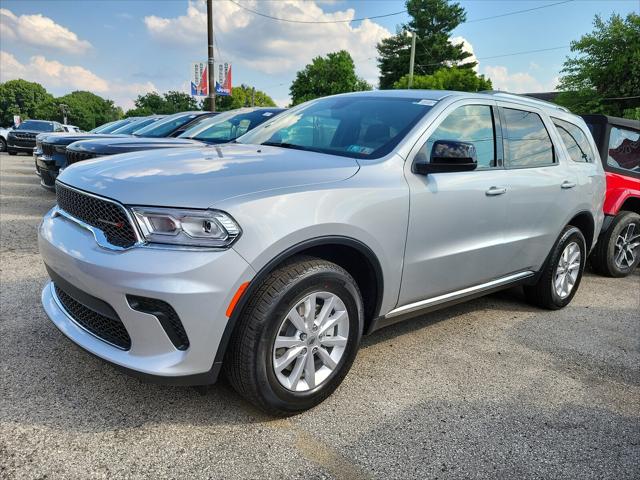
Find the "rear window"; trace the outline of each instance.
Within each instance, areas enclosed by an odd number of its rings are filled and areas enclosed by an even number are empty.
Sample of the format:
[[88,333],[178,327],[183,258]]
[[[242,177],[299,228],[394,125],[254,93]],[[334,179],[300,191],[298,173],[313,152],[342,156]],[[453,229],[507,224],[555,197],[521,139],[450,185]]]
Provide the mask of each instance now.
[[392,151],[417,122],[425,115],[436,102],[417,98],[410,98],[363,96],[351,96],[322,98],[280,114],[272,121],[251,131],[236,141],[243,143],[270,145],[364,159],[373,159],[381,157]]
[[181,113],[177,114],[171,115],[161,120],[139,130],[134,133],[138,136],[145,137],[162,138],[167,137],[179,129],[200,116],[199,114],[193,113]]
[[15,130],[28,130],[46,132],[51,132],[55,129],[52,122],[45,121],[31,120],[27,120],[19,125]]
[[586,135],[581,128],[569,122],[560,119],[552,118],[553,123],[556,127],[569,154],[571,159],[575,162],[590,163],[594,161],[595,156],[588,139]]
[[612,126],[610,132],[607,163],[611,167],[625,170],[636,173],[640,173],[640,133],[632,130]]
[[507,165],[514,168],[547,166],[554,163],[554,153],[552,141],[540,116],[533,112],[514,109],[504,108],[503,112],[505,123],[503,130],[504,134],[505,153]]

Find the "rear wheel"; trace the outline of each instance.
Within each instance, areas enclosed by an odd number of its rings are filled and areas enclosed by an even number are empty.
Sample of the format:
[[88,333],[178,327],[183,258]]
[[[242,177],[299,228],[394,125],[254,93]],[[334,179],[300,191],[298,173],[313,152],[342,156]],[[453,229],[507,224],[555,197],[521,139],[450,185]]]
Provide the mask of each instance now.
[[640,215],[634,212],[622,211],[615,217],[606,231],[602,233],[590,258],[591,265],[597,273],[612,277],[624,277],[631,273],[640,261]]
[[578,288],[582,277],[586,258],[586,243],[584,237],[578,228],[571,226],[566,226],[555,245],[545,266],[536,284],[524,287],[525,293],[529,302],[535,305],[553,310],[562,308],[570,303]]
[[334,391],[346,375],[355,357],[362,333],[363,319],[363,306],[360,292],[354,279],[340,266],[321,259],[300,256],[289,260],[270,274],[250,298],[238,321],[225,363],[226,372],[232,386],[249,401],[268,413],[279,415],[291,415],[308,409],[320,403]]
[[7,149],[7,144],[4,138],[0,137],[0,152],[5,152]]

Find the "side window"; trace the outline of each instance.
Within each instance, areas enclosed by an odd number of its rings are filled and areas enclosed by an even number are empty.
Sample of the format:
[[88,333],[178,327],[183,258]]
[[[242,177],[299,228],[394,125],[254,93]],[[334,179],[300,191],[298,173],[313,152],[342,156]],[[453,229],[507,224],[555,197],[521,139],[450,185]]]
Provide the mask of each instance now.
[[585,162],[590,163],[594,161],[595,156],[586,135],[578,126],[560,119],[552,118],[553,122],[556,127],[569,154],[571,159],[575,162]]
[[554,163],[554,152],[552,142],[542,120],[539,115],[533,112],[507,108],[503,108],[504,120],[505,125],[503,127],[506,160],[509,167],[534,167],[550,165]]
[[640,172],[640,133],[636,131],[611,126],[611,129],[609,141],[607,162],[609,166],[634,172]]
[[428,161],[434,142],[440,140],[449,140],[473,143],[477,153],[478,169],[496,167],[495,139],[493,118],[491,107],[486,105],[467,105],[456,108],[437,128],[421,148],[417,155]]

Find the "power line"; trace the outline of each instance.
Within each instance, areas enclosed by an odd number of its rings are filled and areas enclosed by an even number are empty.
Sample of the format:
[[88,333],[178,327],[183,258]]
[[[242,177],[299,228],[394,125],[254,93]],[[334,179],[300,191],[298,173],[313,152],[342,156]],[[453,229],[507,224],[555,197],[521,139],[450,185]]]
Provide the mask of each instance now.
[[[341,20],[296,20],[278,17],[263,13],[245,6],[235,0],[227,0],[245,10],[254,14],[268,19],[290,23],[305,24],[323,24],[346,23],[389,17],[408,13],[407,9],[400,11],[380,15]],[[573,2],[576,0],[564,0],[558,2],[520,10],[505,13],[481,18],[468,20],[462,23],[472,23],[524,13]]]
[[408,12],[405,10],[381,15],[341,20],[327,20],[323,21],[309,20],[295,20],[277,17],[266,14],[249,8],[234,0],[229,0],[230,2],[247,11],[259,16],[273,20],[291,23],[308,24],[322,24],[343,23],[347,23],[365,20],[370,19],[368,20],[399,15]]
[[[533,53],[543,52],[556,50],[570,48],[569,44],[564,46],[552,47],[548,48],[523,51],[497,55],[482,57],[477,57],[476,60],[485,60],[505,57],[514,56]],[[422,64],[416,65],[420,67],[425,67],[441,65],[443,62],[436,62],[438,63]]]

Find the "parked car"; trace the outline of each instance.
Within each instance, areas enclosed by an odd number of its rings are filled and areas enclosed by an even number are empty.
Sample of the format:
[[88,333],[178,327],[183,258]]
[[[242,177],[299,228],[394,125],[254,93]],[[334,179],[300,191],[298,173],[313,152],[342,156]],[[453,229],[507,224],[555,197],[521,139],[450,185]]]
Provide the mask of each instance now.
[[[637,266],[640,261],[640,121],[601,115],[586,115],[582,117],[588,125],[595,139],[606,175],[607,188],[604,206],[605,219],[598,243],[591,255],[590,262],[595,271],[603,275],[614,277],[623,277],[631,273]],[[574,156],[583,154],[578,151],[573,153]]]
[[[132,153],[70,165],[57,179],[57,204],[45,217],[39,229],[39,249],[51,279],[42,292],[43,307],[54,324],[70,339],[93,354],[132,373],[164,382],[184,385],[213,383],[223,368],[233,387],[251,402],[270,413],[286,415],[309,409],[326,398],[341,383],[353,361],[363,334],[428,311],[515,285],[523,285],[528,300],[542,307],[556,310],[569,304],[578,289],[586,259],[602,226],[605,180],[602,165],[596,161],[596,146],[583,120],[560,107],[514,95],[409,90],[352,93],[314,100],[290,109],[227,145]],[[574,126],[583,133],[580,142],[592,162],[575,162],[555,125],[560,121]]]
[[24,152],[32,154],[36,141],[36,136],[41,133],[46,132],[64,132],[63,125],[55,121],[33,120],[26,120],[17,127],[7,133],[7,152],[11,155],[17,155],[18,152]]
[[68,145],[80,140],[89,139],[127,137],[131,135],[142,137],[150,137],[155,138],[176,136],[183,132],[190,125],[202,118],[212,116],[212,112],[195,111],[197,112],[183,112],[159,118],[154,115],[149,124],[146,117],[137,117],[126,123],[119,125],[115,128],[111,127],[101,131],[97,134],[70,136],[51,136],[42,141],[42,155],[36,158],[36,168],[41,178],[41,186],[52,191],[55,187],[55,180],[59,172],[66,164],[66,149]]
[[205,117],[176,138],[146,138],[138,137],[89,139],[75,142],[69,145],[66,150],[66,165],[70,165],[79,161],[116,154],[153,149],[192,147],[204,144],[220,144],[230,142],[276,115],[285,110],[280,108],[244,108],[226,112],[210,117]]
[[70,133],[80,133],[82,132],[80,128],[76,126],[72,125],[64,124],[62,125],[65,132]]
[[4,128],[0,127],[0,152],[5,152],[7,149],[7,138],[8,134],[11,129],[9,128]]

